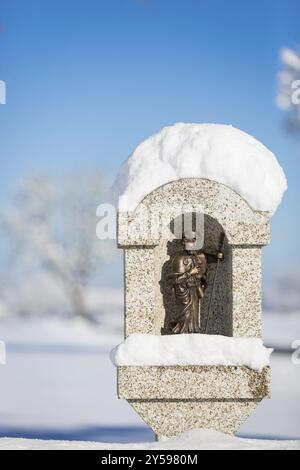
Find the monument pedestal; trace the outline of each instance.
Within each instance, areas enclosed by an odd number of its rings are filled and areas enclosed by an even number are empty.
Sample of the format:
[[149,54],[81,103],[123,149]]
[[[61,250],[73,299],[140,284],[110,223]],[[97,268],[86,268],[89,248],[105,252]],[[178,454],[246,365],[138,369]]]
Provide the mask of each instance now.
[[[122,167],[114,187],[118,200],[117,238],[119,248],[124,250],[125,330],[126,340],[134,335],[161,337],[180,333],[248,340],[261,338],[262,297],[261,280],[262,276],[261,251],[270,242],[270,221],[286,189],[286,178],[274,155],[254,138],[230,126],[186,124],[181,123],[164,129],[141,144]],[[229,353],[227,362],[215,349],[196,349],[192,358],[180,344],[174,354],[174,361],[161,364],[159,354],[166,356],[170,350],[151,347],[140,343],[131,361],[115,363],[118,367],[118,397],[127,401],[159,437],[170,437],[195,428],[209,428],[229,434],[235,433],[260,402],[269,395],[270,375],[269,360],[258,367],[242,361],[239,347]],[[153,361],[135,362],[147,349],[155,356]],[[198,248],[193,250],[194,241],[200,242]],[[252,350],[246,348],[245,355]],[[199,364],[185,366],[179,364]]]
[[175,436],[189,430],[198,428],[207,429],[213,429],[228,434],[234,434],[245,421],[263,399],[270,396],[270,367],[265,367],[262,372],[255,371],[245,367],[211,366],[126,366],[118,368],[118,395],[120,399],[126,399],[143,420],[150,426],[158,438]]

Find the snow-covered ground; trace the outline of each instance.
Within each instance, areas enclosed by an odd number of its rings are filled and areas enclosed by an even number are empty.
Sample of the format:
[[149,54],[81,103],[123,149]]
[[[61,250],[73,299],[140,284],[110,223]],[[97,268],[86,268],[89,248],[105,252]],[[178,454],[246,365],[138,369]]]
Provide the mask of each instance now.
[[300,312],[293,313],[271,313],[273,314],[266,313],[263,320],[264,322],[264,341],[266,345],[271,345],[279,351],[289,351],[292,347],[293,342],[296,340],[300,340]]
[[[116,333],[77,321],[69,321],[53,317],[22,321],[17,316],[0,319],[0,339],[5,341],[7,346],[7,366],[0,366],[0,437],[109,442],[150,442],[154,440],[154,436],[126,402],[117,400],[116,389],[116,371],[109,358],[110,350],[122,341],[121,333]],[[291,360],[291,351],[281,354],[274,354],[271,360],[273,371],[272,399],[263,402],[240,430],[239,435],[245,437],[260,437],[300,439],[300,365],[294,365]],[[293,341],[300,338],[300,315],[276,315],[266,314],[264,318],[265,322],[265,335],[268,346],[283,346],[290,349]],[[38,446],[44,444],[27,442],[19,442],[20,446]],[[2,441],[0,446],[15,445],[10,441]],[[68,446],[71,444],[55,443],[48,446]],[[120,326],[122,323],[122,312],[119,313]]]
[[0,439],[0,450],[126,450],[181,450],[179,449],[188,450],[300,450],[300,441],[290,441],[260,440],[242,439],[225,435],[216,431],[199,429],[187,432],[178,437],[164,441],[147,443],[133,444],[113,444],[89,442],[51,441],[16,439]]

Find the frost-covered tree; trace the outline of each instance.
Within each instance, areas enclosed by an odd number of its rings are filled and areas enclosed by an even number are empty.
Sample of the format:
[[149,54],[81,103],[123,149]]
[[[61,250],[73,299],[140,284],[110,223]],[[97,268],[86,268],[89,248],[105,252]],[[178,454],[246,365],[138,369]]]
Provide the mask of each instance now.
[[278,76],[278,88],[277,103],[280,108],[289,112],[288,123],[290,129],[300,130],[300,46],[296,51],[286,48],[282,49],[281,54],[281,60],[283,68]]
[[[34,176],[27,179],[21,184],[13,203],[2,215],[0,221],[9,243],[9,263],[11,275],[15,275],[16,267],[24,266],[23,275],[27,272],[30,276],[41,277],[51,279],[51,285],[55,282],[60,286],[69,302],[72,314],[76,316],[86,317],[85,293],[90,284],[93,277],[103,270],[104,265],[115,255],[112,241],[101,241],[96,238],[96,207],[106,199],[107,191],[105,177],[96,171],[86,171],[80,174],[68,175],[60,180],[54,180],[44,176]],[[47,292],[40,292],[40,296],[47,296]],[[30,311],[30,305],[23,307]]]

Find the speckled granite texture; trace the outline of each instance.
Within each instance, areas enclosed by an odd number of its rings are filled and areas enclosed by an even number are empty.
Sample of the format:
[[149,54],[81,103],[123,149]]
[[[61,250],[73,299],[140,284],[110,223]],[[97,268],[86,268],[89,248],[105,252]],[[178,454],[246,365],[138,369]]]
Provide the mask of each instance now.
[[[261,248],[269,243],[269,230],[270,214],[255,211],[236,193],[224,185],[203,179],[184,179],[162,186],[147,196],[133,213],[119,213],[118,218],[118,246],[124,250],[125,308],[125,336],[135,333],[163,334],[174,309],[174,297],[167,281],[171,256],[181,251],[181,245],[172,232],[172,223],[183,213],[202,213],[205,232],[204,247],[209,253],[216,250],[221,231],[226,232],[225,261],[220,264],[208,333],[242,337],[261,337]],[[187,367],[178,369],[173,367],[161,368],[154,367],[136,368],[119,368],[119,396],[127,400],[158,436],[171,436],[196,427],[210,428],[229,433],[235,432],[263,398],[269,395],[270,370],[266,368],[261,375],[246,368],[213,368]],[[214,277],[215,265],[210,265],[206,297],[201,306],[201,323],[203,331],[208,311],[208,304]]]
[[[193,212],[204,214],[204,227],[205,231],[204,248],[211,253],[218,245],[219,234],[223,229],[226,233],[225,260],[220,266],[209,329],[210,334],[259,337],[261,332],[261,248],[269,242],[269,214],[256,212],[237,194],[225,186],[215,182],[200,179],[186,179],[165,185],[147,196],[133,214],[119,214],[118,223],[118,246],[124,249],[125,307],[125,335],[136,333],[147,333],[160,334],[168,322],[174,308],[174,298],[170,286],[166,281],[170,268],[170,257],[181,251],[181,246],[170,230],[162,229],[162,225],[167,226],[178,216],[179,207],[193,207]],[[215,265],[210,265],[206,297],[201,307],[201,324],[205,327],[209,301],[214,275]],[[153,208],[164,213],[164,220],[148,216],[148,221],[145,214],[150,214]],[[164,237],[156,239],[150,236],[152,232],[164,233]],[[155,230],[152,226],[155,222],[158,225]]]
[[[118,213],[118,243],[119,247],[134,246],[154,246],[160,243],[161,233],[157,228],[157,219],[155,215],[163,208],[168,214],[165,218],[166,224],[180,214],[179,209],[185,206],[194,208],[196,212],[201,212],[217,220],[226,232],[229,244],[240,245],[256,245],[263,246],[268,244],[270,235],[269,227],[270,213],[254,211],[243,198],[228,187],[216,182],[203,179],[184,179],[166,184],[149,194],[139,205],[133,213]],[[148,216],[151,211],[152,216]]]
[[211,429],[222,432],[226,434],[234,434],[241,426],[255,409],[260,401],[234,400],[236,401],[212,401],[214,400],[203,401],[199,400],[183,401],[177,400],[171,401],[163,400],[143,401],[129,400],[129,403],[156,435],[158,439],[176,436],[186,431],[194,429]]
[[157,366],[139,367],[127,366],[118,368],[118,395],[120,399],[141,400],[166,399],[191,400],[207,400],[211,399],[218,400],[232,400],[236,399],[251,400],[258,400],[269,396],[270,376],[270,368],[265,368],[261,373],[245,367],[205,366]]

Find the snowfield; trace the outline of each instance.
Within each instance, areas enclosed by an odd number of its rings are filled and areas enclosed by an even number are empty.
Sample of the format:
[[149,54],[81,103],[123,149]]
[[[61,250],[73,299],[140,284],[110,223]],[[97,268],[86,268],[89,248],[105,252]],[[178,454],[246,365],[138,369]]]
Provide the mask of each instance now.
[[270,314],[264,314],[264,336],[265,342],[268,346],[271,345],[275,346],[277,351],[287,351],[291,350],[293,342],[296,340],[300,340],[300,315],[298,312],[290,313],[282,313],[277,312]]
[[224,184],[242,196],[254,210],[263,211],[274,213],[279,205],[287,186],[286,177],[274,154],[255,138],[229,125],[213,124],[198,124],[178,123],[172,126],[165,127],[159,132],[141,143],[123,165],[112,188],[114,202],[118,206],[120,211],[133,211],[145,196],[164,184],[184,178],[204,178]]
[[[121,308],[112,321],[112,325],[120,324],[118,331],[111,326],[100,326],[83,322],[79,320],[69,320],[56,317],[29,318],[25,320],[18,316],[3,317],[0,321],[0,340],[6,341],[7,357],[7,365],[0,365],[0,437],[13,438],[10,440],[0,441],[2,447],[28,447],[32,446],[87,447],[110,448],[112,442],[121,446],[130,443],[140,444],[146,442],[155,447],[154,436],[128,404],[124,401],[117,399],[116,380],[116,371],[109,358],[109,353],[114,346],[123,340],[121,331],[123,316]],[[272,399],[263,401],[239,431],[238,435],[242,437],[296,440],[300,439],[300,365],[294,365],[291,359],[292,355],[291,344],[295,339],[300,339],[300,314],[264,314],[264,329],[265,343],[270,347],[275,347],[275,352],[271,357],[272,375]],[[275,353],[277,347],[285,346],[286,353],[282,354]],[[63,442],[36,442],[31,439],[58,440]],[[196,447],[202,445],[198,435]],[[285,443],[272,443],[281,447]],[[18,440],[27,437],[30,441]],[[257,445],[251,441],[250,445]]]
[[25,439],[0,439],[0,450],[100,450],[189,450],[300,450],[300,441],[275,441],[242,439],[226,435],[215,431],[198,429],[184,433],[178,437],[163,441],[137,444],[114,444],[86,442],[56,441],[27,440]]
[[231,338],[223,336],[219,336],[198,334],[189,334],[158,336],[146,334],[132,334],[126,338],[126,340],[111,352],[111,360],[117,366],[170,366],[183,365],[218,366],[245,366],[261,372],[266,367],[270,365],[270,356],[273,350],[265,348],[261,339],[253,338]]

